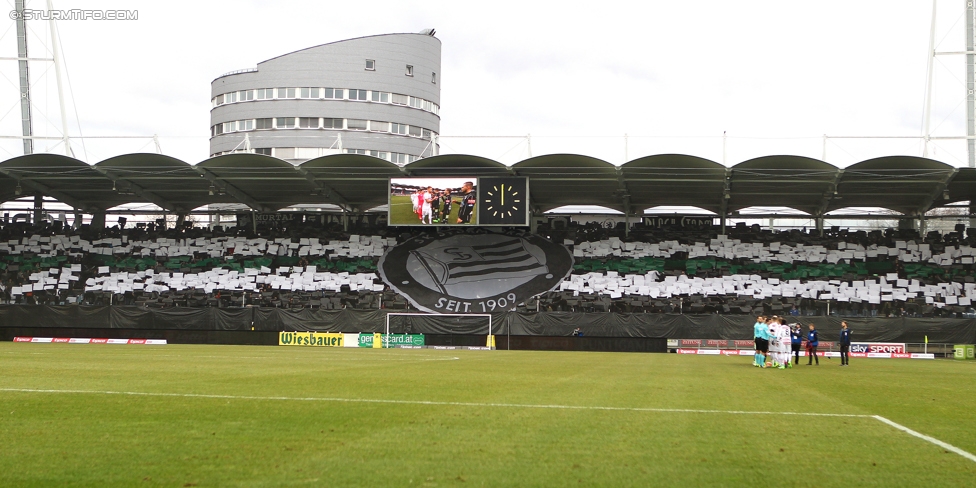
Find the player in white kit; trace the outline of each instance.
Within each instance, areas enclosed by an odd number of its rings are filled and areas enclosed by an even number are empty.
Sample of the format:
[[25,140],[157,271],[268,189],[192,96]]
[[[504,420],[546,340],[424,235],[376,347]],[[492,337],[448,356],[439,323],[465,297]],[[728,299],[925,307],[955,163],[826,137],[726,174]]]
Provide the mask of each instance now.
[[784,369],[792,367],[790,360],[790,349],[791,345],[790,328],[784,322],[783,318],[778,318],[777,325],[775,329],[776,352],[774,356],[778,369]]
[[432,202],[434,199],[432,187],[428,187],[426,191],[422,193],[422,208],[421,206],[422,213],[422,217],[421,219],[422,223],[432,224]]

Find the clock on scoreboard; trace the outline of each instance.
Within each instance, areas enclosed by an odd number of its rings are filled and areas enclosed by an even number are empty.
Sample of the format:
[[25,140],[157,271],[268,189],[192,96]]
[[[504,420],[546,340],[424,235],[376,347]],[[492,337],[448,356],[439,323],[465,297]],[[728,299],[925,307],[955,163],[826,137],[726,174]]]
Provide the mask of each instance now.
[[480,177],[478,187],[478,224],[483,225],[496,225],[525,226],[529,225],[529,216],[528,179],[524,177]]

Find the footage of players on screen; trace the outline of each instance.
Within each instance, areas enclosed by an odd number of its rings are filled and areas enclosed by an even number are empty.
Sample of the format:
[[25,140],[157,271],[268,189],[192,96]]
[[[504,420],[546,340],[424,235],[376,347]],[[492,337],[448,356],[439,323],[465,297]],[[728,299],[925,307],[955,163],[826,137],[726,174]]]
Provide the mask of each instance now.
[[477,177],[431,178],[422,178],[394,178],[390,180],[390,189],[388,219],[389,225],[477,225],[476,201]]

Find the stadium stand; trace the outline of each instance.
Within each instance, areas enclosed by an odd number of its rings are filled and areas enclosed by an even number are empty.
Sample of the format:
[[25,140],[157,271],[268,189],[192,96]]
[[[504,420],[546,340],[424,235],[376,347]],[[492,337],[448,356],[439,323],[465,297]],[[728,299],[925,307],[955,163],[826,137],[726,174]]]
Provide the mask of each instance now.
[[[742,314],[976,317],[971,301],[976,294],[976,237],[961,232],[920,234],[910,230],[865,231],[827,230],[822,236],[815,232],[763,230],[757,226],[729,228],[724,236],[712,229],[684,230],[633,228],[626,238],[621,229],[571,223],[558,229],[543,225],[537,232],[572,249],[576,262],[573,273],[556,290],[518,305],[518,311],[568,311],[642,313]],[[375,225],[349,232],[336,225],[295,229],[273,229],[257,234],[247,229],[157,229],[151,225],[132,229],[72,230],[50,225],[9,224],[0,231],[0,275],[4,301],[22,304],[123,304],[155,308],[256,306],[287,308],[411,309],[408,301],[385,286],[376,274],[377,261],[387,248],[425,231],[402,232]]]

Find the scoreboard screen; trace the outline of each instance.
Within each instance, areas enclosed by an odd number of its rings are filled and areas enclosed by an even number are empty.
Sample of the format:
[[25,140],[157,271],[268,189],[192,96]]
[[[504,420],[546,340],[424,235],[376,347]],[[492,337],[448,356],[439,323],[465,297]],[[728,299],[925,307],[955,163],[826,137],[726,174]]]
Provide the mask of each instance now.
[[390,179],[389,196],[388,225],[401,226],[528,226],[529,220],[528,179],[523,177],[407,177]]

